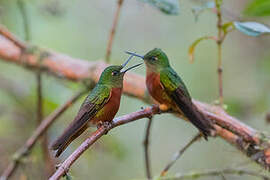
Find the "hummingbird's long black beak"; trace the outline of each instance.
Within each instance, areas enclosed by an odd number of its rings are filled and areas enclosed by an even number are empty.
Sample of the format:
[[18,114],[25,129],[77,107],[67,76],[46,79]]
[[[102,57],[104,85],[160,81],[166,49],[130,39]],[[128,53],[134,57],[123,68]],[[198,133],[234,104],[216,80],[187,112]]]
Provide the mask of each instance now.
[[121,65],[123,69],[126,65],[127,65],[134,55],[131,55],[127,60],[126,62],[125,62]]
[[130,55],[139,57],[143,59],[144,59],[144,56],[139,55],[135,53],[127,51],[125,51],[126,53]]
[[135,64],[137,65],[132,66],[125,70],[120,73],[124,73],[130,70],[139,66],[143,64],[144,63],[138,63],[140,64]]

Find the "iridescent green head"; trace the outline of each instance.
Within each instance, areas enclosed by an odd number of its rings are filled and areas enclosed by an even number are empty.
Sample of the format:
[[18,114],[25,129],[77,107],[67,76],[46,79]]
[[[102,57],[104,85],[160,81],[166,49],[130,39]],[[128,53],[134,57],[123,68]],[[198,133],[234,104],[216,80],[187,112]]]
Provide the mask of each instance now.
[[169,61],[167,56],[161,49],[157,48],[155,48],[147,53],[143,56],[130,52],[125,52],[131,55],[139,57],[143,59],[147,67],[155,71],[165,68],[170,66]]
[[101,75],[98,83],[101,84],[107,85],[114,88],[115,86],[116,88],[121,87],[119,88],[123,87],[123,78],[125,73],[130,70],[142,64],[137,64],[125,70],[122,69],[126,66],[133,56],[130,56],[128,60],[123,64],[119,66],[120,65],[115,65],[109,66],[106,68],[104,70]]

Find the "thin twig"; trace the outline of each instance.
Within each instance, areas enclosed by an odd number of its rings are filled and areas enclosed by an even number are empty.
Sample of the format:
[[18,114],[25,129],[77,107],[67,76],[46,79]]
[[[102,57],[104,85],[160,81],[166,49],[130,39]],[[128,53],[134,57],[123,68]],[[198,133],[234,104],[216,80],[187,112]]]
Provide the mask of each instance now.
[[2,35],[13,43],[21,49],[26,49],[27,47],[27,45],[16,37],[10,32],[9,32],[7,28],[2,25],[0,25],[0,34],[2,34]]
[[24,30],[25,38],[26,41],[30,41],[31,37],[30,34],[31,36],[30,32],[29,19],[27,13],[27,12],[24,1],[22,0],[17,0],[18,5],[20,13],[21,13],[22,18],[23,22],[23,26]]
[[20,163],[22,158],[28,155],[33,147],[37,141],[52,124],[55,120],[67,110],[75,101],[79,99],[80,96],[86,92],[86,90],[82,90],[84,91],[80,91],[70,98],[66,103],[62,105],[47,117],[45,118],[32,134],[31,136],[22,147],[18,150],[16,152],[13,157],[12,161],[7,167],[2,174],[0,178],[0,180],[6,180],[13,174]]
[[[45,176],[48,177],[54,172],[54,162],[50,154],[48,147],[48,137],[46,132],[45,132],[42,137],[41,144],[42,151],[45,167]],[[42,85],[42,76],[41,71],[39,68],[36,72],[36,80],[37,86],[36,90],[37,94],[37,107],[36,111],[37,115],[37,126],[40,124],[43,118],[43,104]],[[25,6],[25,2],[23,0],[19,0],[17,1],[19,9],[19,10],[21,14],[23,23],[25,38],[25,39],[28,43],[31,39],[30,26],[30,22],[28,17],[27,10]],[[39,61],[43,60],[40,56]]]
[[218,67],[217,72],[218,72],[219,90],[219,103],[222,107],[223,103],[223,85],[222,70],[223,72],[222,65],[222,44],[223,40],[222,29],[222,21],[221,6],[222,0],[215,0],[217,18],[217,22],[218,34],[217,41],[216,41],[218,49]]
[[[48,138],[47,132],[44,132],[44,133],[41,140],[41,146],[43,153],[43,157],[45,165],[45,176],[48,177],[54,172],[54,160],[53,160],[49,151]],[[43,119],[43,106],[42,87],[42,78],[41,71],[38,71],[36,75],[37,83],[37,121],[39,126],[42,121]]]
[[191,145],[197,141],[202,137],[201,133],[199,133],[195,135],[182,149],[175,153],[172,159],[166,166],[163,170],[160,175],[160,177],[162,177],[166,175],[168,171],[174,164],[182,155]]
[[118,22],[119,17],[122,5],[124,0],[118,0],[116,12],[115,13],[113,22],[109,37],[106,51],[106,56],[105,58],[106,62],[109,62],[110,60],[111,51],[113,42],[116,29]]
[[149,149],[149,141],[150,143],[149,139],[151,130],[152,121],[152,117],[149,117],[149,121],[148,119],[145,135],[144,142],[143,141],[144,149],[145,163],[146,173],[148,180],[151,180],[152,179],[151,168],[150,156]]
[[267,123],[270,123],[270,112],[267,113],[265,118]]
[[[47,132],[44,132],[44,133],[41,140],[41,145],[43,153],[43,157],[45,165],[45,173],[46,177],[49,177],[54,171],[54,161],[51,156],[49,151],[48,138]],[[38,71],[36,75],[37,83],[37,121],[39,126],[42,121],[43,119],[43,106],[42,87],[42,80],[41,71]]]
[[164,177],[159,179],[162,180],[176,180],[193,179],[198,179],[203,177],[220,176],[225,174],[234,175],[240,175],[238,176],[246,175],[261,178],[264,180],[270,180],[270,177],[258,172],[250,170],[238,169],[229,169],[229,168],[227,169],[207,170],[199,172],[194,172],[186,174],[183,174],[177,175],[173,177]]
[[99,128],[88,137],[71,155],[59,166],[57,170],[54,174],[55,175],[51,176],[49,180],[58,180],[68,172],[71,166],[86,150],[100,138],[107,133],[112,129],[118,126],[126,124],[142,118],[148,117],[148,118],[156,114],[162,113],[157,105],[156,105],[149,107],[142,110],[131,113],[114,119],[113,120],[110,126],[106,128],[103,125]]

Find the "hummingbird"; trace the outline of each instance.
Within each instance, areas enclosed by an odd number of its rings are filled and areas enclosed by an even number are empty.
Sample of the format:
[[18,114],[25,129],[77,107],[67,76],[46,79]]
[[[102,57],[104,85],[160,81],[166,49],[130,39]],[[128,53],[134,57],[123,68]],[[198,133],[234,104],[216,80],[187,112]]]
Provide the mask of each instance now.
[[108,67],[103,71],[97,84],[85,99],[73,121],[70,124],[64,131],[60,137],[52,144],[52,149],[57,151],[55,157],[59,157],[60,155],[72,141],[82,134],[89,126],[96,126],[98,127],[102,125],[107,125],[111,122],[118,111],[120,105],[121,95],[122,95],[123,81],[124,74],[128,71],[142,64],[137,64],[124,70],[123,69],[128,63],[133,56],[130,56],[127,61],[123,64],[119,66],[114,65]]
[[174,112],[179,112],[185,116],[202,134],[206,140],[209,135],[211,135],[211,130],[213,130],[213,126],[211,121],[204,116],[193,103],[189,92],[186,86],[181,78],[170,65],[169,60],[167,56],[161,49],[155,48],[147,53],[143,56],[132,52],[125,52],[128,54],[139,57],[145,61],[146,67],[146,85],[150,95],[160,104],[160,108],[164,110],[172,109]]

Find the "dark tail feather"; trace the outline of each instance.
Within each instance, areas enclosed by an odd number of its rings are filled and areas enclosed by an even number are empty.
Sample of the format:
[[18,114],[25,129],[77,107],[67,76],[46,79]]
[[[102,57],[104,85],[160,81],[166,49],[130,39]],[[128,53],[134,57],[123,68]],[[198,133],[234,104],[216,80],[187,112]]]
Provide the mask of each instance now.
[[52,144],[52,148],[53,150],[57,150],[55,157],[59,157],[61,154],[71,142],[79,136],[87,129],[87,125],[84,126],[76,131],[72,132],[72,129],[67,128],[61,136]]
[[179,90],[177,89],[176,91],[172,93],[172,97],[179,108],[188,119],[194,126],[198,128],[203,135],[206,140],[207,140],[207,137],[211,135],[211,131],[214,129],[211,121],[202,114],[198,109],[192,102],[190,98],[182,94],[181,90]]
[[196,126],[201,132],[206,140],[208,140],[208,138],[207,137],[211,135],[211,130],[213,130],[212,122],[207,118],[200,112],[199,111],[197,107],[192,103],[190,105],[182,106],[182,108],[181,109],[184,114],[194,126]]

